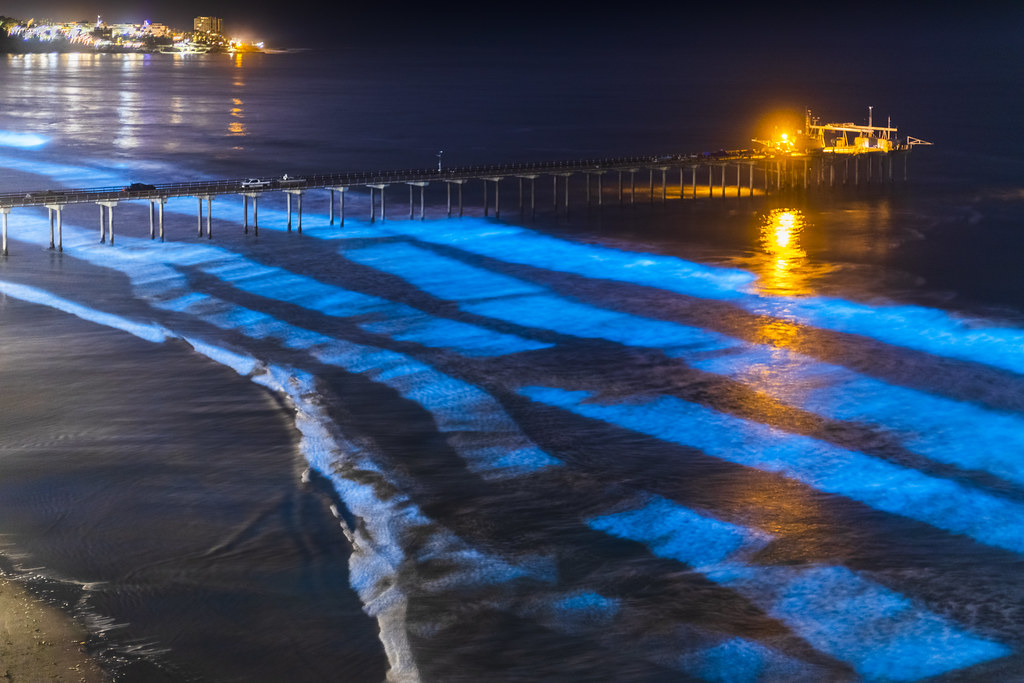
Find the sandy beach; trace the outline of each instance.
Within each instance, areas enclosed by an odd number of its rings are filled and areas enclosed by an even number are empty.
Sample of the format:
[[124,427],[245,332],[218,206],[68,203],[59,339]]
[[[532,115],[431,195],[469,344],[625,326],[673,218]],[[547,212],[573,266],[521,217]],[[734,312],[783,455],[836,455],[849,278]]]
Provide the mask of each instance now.
[[0,680],[15,682],[62,681],[92,683],[107,680],[102,671],[84,652],[85,631],[66,614],[35,599],[14,583],[0,579]]

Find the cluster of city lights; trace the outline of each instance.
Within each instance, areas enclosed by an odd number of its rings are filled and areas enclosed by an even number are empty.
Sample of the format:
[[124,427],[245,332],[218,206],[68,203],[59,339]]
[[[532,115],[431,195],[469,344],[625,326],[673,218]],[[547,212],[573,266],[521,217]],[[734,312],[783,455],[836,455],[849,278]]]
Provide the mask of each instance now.
[[156,45],[156,38],[161,42],[178,48],[199,45],[222,48],[230,52],[264,48],[262,42],[252,43],[238,39],[228,39],[218,34],[202,32],[187,32],[146,21],[140,24],[107,24],[98,16],[96,22],[36,23],[32,20],[12,24],[0,25],[0,30],[6,30],[8,37],[19,38],[26,42],[45,44],[65,43],[79,49],[102,49],[114,47],[120,50],[142,50]]

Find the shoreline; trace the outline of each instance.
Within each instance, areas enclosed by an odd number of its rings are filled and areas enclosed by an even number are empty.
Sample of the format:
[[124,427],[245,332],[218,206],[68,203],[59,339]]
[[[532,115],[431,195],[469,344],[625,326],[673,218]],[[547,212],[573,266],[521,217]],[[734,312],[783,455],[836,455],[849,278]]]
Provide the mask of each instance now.
[[15,581],[0,576],[0,678],[15,683],[22,681],[73,681],[83,683],[98,683],[109,680],[101,668],[85,651],[86,629],[66,613],[33,596]]

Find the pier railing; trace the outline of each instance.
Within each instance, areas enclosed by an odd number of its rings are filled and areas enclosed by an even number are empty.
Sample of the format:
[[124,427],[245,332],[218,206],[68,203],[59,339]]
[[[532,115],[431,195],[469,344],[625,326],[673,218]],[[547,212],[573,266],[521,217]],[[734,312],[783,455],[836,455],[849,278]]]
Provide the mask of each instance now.
[[280,192],[286,194],[289,231],[292,226],[292,199],[297,201],[299,232],[302,225],[302,195],[309,190],[330,190],[332,226],[335,218],[335,193],[340,194],[341,221],[344,225],[345,191],[359,187],[369,190],[371,223],[376,217],[375,191],[379,192],[380,219],[386,218],[385,188],[394,185],[409,185],[409,217],[413,217],[413,191],[418,185],[420,193],[420,219],[424,214],[424,188],[433,183],[447,184],[448,217],[453,214],[452,191],[456,187],[459,216],[463,215],[463,185],[470,181],[482,181],[484,216],[489,212],[488,187],[493,184],[495,216],[500,216],[500,186],[505,179],[518,178],[520,211],[524,208],[524,182],[529,182],[530,214],[535,212],[534,181],[543,175],[554,178],[554,204],[558,210],[559,178],[563,179],[565,212],[569,210],[569,177],[576,174],[586,175],[586,202],[591,203],[591,185],[596,177],[598,205],[603,199],[602,177],[609,172],[617,173],[619,203],[624,201],[624,174],[629,174],[629,203],[635,203],[637,172],[647,171],[648,197],[655,200],[655,170],[660,173],[661,198],[666,199],[667,175],[671,169],[679,172],[679,198],[698,196],[698,176],[709,197],[726,196],[727,175],[734,179],[734,196],[755,195],[755,185],[763,192],[781,189],[878,181],[892,182],[895,158],[904,158],[902,179],[906,180],[906,157],[910,147],[901,147],[890,151],[852,154],[840,154],[818,151],[796,154],[774,154],[751,150],[721,150],[711,153],[651,155],[579,160],[481,165],[444,168],[359,171],[291,176],[207,180],[154,184],[133,183],[124,187],[66,188],[0,193],[0,217],[2,221],[2,254],[7,255],[8,214],[16,207],[45,207],[50,211],[51,244],[54,248],[54,218],[57,232],[56,248],[60,249],[62,211],[67,205],[93,203],[101,206],[100,239],[113,241],[113,212],[119,201],[150,201],[150,236],[156,237],[154,217],[159,212],[159,237],[164,237],[163,207],[168,198],[189,197],[198,198],[198,233],[203,233],[203,201],[207,202],[206,235],[212,237],[210,202],[215,196],[240,195],[243,199],[245,229],[248,233],[248,202],[253,201],[254,230],[258,232],[258,199],[266,192]]

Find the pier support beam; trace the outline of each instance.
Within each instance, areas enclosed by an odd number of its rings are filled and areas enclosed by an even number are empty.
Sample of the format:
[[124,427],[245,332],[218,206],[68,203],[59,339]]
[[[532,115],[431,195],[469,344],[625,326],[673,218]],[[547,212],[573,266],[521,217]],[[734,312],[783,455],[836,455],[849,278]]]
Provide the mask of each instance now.
[[208,239],[212,239],[212,195],[201,195],[197,197],[198,203],[198,236],[202,238],[203,232],[203,209],[202,204],[204,199],[207,201],[206,231]]
[[[96,203],[100,206],[100,242],[104,244],[105,240],[104,229],[109,233],[109,240],[111,247],[114,243],[113,220],[113,210],[119,201],[116,200],[104,200]],[[106,226],[104,224],[104,206],[107,209]]]
[[50,249],[54,249],[54,215],[56,216],[57,234],[56,250],[62,251],[62,212],[65,205],[61,204],[45,205],[50,215]]
[[523,184],[523,180],[526,179],[530,181],[530,200],[531,218],[535,218],[535,181],[538,176],[537,174],[519,175],[519,192],[520,216],[522,216],[524,209]]
[[244,222],[243,227],[245,234],[248,234],[248,229],[249,225],[248,220],[248,200],[251,198],[253,202],[254,230],[254,234],[258,234],[258,199],[262,193],[260,192],[247,192],[243,194],[243,218]]
[[162,196],[153,199],[149,199],[150,207],[150,239],[155,239],[156,233],[154,223],[154,215],[157,214],[157,218],[160,240],[164,241],[163,207],[168,198]]
[[487,216],[488,207],[487,204],[487,182],[493,182],[495,187],[495,217],[500,219],[500,182],[504,177],[486,177],[482,179],[484,183],[484,202],[485,216]]
[[652,203],[653,201],[653,171],[657,170],[661,171],[661,197],[663,204],[667,199],[667,173],[668,167],[656,167],[651,169],[652,179],[651,194],[652,192]]
[[452,206],[451,187],[454,183],[458,188],[458,195],[457,199],[458,203],[458,217],[463,217],[463,196],[462,187],[466,180],[464,179],[453,179],[445,181],[447,186],[447,214],[450,218],[452,214]]
[[414,218],[413,207],[413,187],[419,187],[419,198],[420,221],[424,220],[425,210],[425,188],[429,183],[425,181],[411,181],[407,183],[410,190],[410,211],[409,216],[410,220]]
[[301,235],[302,229],[302,198],[305,190],[293,189],[291,190],[285,190],[286,195],[287,213],[287,231],[291,232],[292,226],[292,206],[291,197],[295,195],[297,203],[297,230]]
[[345,193],[349,190],[348,186],[339,186],[328,188],[330,195],[330,225],[334,225],[335,210],[334,193],[336,190],[339,194],[339,226],[344,228],[345,212]]
[[587,187],[586,188],[586,199],[588,207],[589,208],[592,202],[591,191],[592,177],[597,176],[597,203],[600,207],[603,203],[603,187],[602,178],[605,171],[585,171]]
[[212,204],[213,196],[209,195],[205,196],[207,206],[206,223],[206,231],[207,239],[212,239]]
[[5,257],[8,255],[7,239],[8,231],[8,216],[11,210],[11,207],[0,207],[0,217],[2,217],[2,238],[0,246],[1,255]]
[[380,197],[381,211],[380,216],[382,221],[386,220],[386,209],[384,188],[387,187],[387,184],[371,184],[366,186],[370,189],[370,222],[373,223],[375,219],[375,214],[374,195],[373,190],[376,189],[380,191]]
[[165,197],[160,197],[158,201],[158,229],[161,242],[163,242],[165,237],[164,228],[164,208],[167,198]]
[[556,195],[555,199],[556,203],[556,213],[557,211],[557,178],[560,176],[564,178],[564,207],[566,218],[569,214],[569,179],[572,173],[563,173],[554,174],[555,181]]

